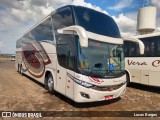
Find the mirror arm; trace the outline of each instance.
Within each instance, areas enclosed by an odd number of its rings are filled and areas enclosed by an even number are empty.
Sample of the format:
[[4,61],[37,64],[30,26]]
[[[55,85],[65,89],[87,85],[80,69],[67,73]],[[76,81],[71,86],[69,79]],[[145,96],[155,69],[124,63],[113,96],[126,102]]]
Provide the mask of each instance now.
[[81,47],[88,47],[88,38],[86,30],[82,27],[77,25],[73,25],[75,26],[71,26],[63,28],[57,30],[58,33],[63,34],[73,34],[75,31],[76,33],[79,37],[80,39],[80,43]]

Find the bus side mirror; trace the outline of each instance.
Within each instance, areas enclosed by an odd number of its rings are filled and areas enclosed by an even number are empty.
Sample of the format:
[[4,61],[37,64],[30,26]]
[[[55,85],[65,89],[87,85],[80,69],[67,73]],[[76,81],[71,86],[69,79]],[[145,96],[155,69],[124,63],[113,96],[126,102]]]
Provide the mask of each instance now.
[[74,34],[76,32],[77,35],[79,36],[80,44],[81,47],[88,47],[88,38],[86,30],[82,27],[77,25],[73,25],[75,26],[71,26],[63,28],[57,30],[58,33],[63,34]]
[[143,42],[139,40],[138,42],[140,50],[140,54],[144,54],[144,50],[145,48]]
[[140,54],[144,54],[144,49],[145,47],[142,41],[136,38],[126,38],[122,39],[125,41],[129,41],[133,42],[138,43],[140,51]]

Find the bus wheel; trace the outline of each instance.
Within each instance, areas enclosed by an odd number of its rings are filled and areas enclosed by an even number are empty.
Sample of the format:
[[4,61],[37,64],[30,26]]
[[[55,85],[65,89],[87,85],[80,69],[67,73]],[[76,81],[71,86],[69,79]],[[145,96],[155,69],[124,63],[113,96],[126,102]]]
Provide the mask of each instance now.
[[130,83],[130,78],[128,73],[126,73],[127,85],[127,87]]
[[23,75],[23,71],[22,64],[20,66],[20,71],[19,71],[21,75]]
[[45,79],[46,83],[45,85],[47,90],[48,90],[50,94],[55,94],[54,87],[54,81],[51,73],[47,74],[49,75],[46,75]]
[[17,67],[17,71],[19,74],[19,63]]

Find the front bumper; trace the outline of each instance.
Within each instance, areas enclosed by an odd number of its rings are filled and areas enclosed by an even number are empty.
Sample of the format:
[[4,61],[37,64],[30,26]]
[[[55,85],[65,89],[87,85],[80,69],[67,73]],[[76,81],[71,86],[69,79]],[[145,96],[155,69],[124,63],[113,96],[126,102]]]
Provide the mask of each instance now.
[[[123,94],[125,93],[126,89],[126,83],[125,83],[119,88],[115,90],[109,91],[101,91],[90,88],[86,88],[75,83],[74,86],[74,101],[77,102],[90,102],[101,101],[105,100],[114,99],[119,97]],[[86,96],[82,94],[86,94],[87,97],[84,97]],[[110,99],[105,99],[108,98]]]

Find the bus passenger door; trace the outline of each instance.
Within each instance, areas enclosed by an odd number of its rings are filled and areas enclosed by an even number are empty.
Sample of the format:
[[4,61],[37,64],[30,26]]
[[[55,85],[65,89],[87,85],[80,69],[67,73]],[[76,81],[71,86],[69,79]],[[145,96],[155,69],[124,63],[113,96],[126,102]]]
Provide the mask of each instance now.
[[57,78],[56,87],[55,89],[62,94],[65,95],[66,80],[67,72],[67,68],[66,70],[67,64],[67,44],[59,44],[61,45],[57,45]]

